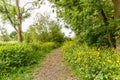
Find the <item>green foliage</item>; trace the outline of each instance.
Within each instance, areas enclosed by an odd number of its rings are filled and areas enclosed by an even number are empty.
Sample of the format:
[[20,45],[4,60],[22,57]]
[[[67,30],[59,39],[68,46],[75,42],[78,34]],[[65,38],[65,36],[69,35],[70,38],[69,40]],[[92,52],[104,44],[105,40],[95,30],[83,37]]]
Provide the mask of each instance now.
[[118,36],[114,34],[117,32],[119,32],[114,26],[114,6],[112,1],[108,0],[100,0],[102,1],[94,0],[68,0],[49,0],[54,3],[57,9],[57,11],[58,17],[62,18],[69,26],[68,27],[72,29],[75,32],[79,42],[85,42],[90,45],[95,45],[99,46],[104,45],[111,46],[115,46],[115,36]]
[[22,21],[29,17],[30,17],[31,14],[30,13],[31,10],[38,8],[38,4],[41,3],[41,0],[40,1],[36,0],[35,0],[31,2],[26,3],[26,4],[21,7],[20,5],[20,1],[22,0],[0,0],[0,5],[1,3],[0,8],[0,15],[2,16],[0,16],[3,22],[5,23],[9,22],[15,30],[17,32],[18,36],[18,42],[22,42]]
[[48,32],[49,36],[49,40],[55,42],[59,42],[60,43],[64,41],[64,35],[61,31],[61,29],[59,25],[55,22],[51,22],[50,31]]
[[[59,24],[55,21],[50,19],[48,15],[39,15],[36,17],[36,21],[32,24],[34,25],[31,25],[28,31],[26,32],[25,37],[24,39],[29,42],[39,41],[46,42],[50,42],[48,41],[52,42],[56,42],[60,43],[64,41],[64,34],[61,32],[61,28]],[[30,38],[29,36],[30,34]]]
[[9,36],[10,36],[11,40],[17,40],[17,32],[16,31],[12,31]]
[[[0,72],[1,70],[0,76],[0,80],[7,80],[11,77],[12,78],[14,77],[17,78],[20,76],[16,77],[18,76],[15,77],[14,75],[19,75],[23,73],[26,73],[27,70],[24,69],[26,69],[35,64],[36,64],[44,58],[48,52],[49,52],[53,49],[57,47],[58,47],[55,43],[51,42],[46,42],[48,43],[37,43],[25,44],[27,43],[19,44],[5,44],[0,46]],[[10,79],[12,80],[14,79]],[[16,80],[15,78],[14,80]]]
[[78,45],[74,42],[66,42],[63,46],[63,55],[66,62],[72,67],[75,72],[80,78],[80,80],[120,80],[120,55],[116,53],[115,49],[113,48],[111,49],[110,47],[109,49],[105,47],[100,48],[102,49],[97,49],[96,47],[92,48],[88,47],[86,44],[82,45]]
[[9,41],[10,39],[6,29],[4,27],[0,27],[1,39],[3,41]]
[[[3,22],[7,22],[10,21],[11,25],[14,27],[16,27],[17,23],[17,16],[16,5],[12,4],[11,1],[3,0],[1,0],[0,3],[1,3],[0,8],[0,14],[2,15],[1,18]],[[20,9],[22,20],[24,20],[29,17],[30,17],[30,13],[26,11],[21,7],[20,8]],[[11,18],[11,22],[10,20]]]

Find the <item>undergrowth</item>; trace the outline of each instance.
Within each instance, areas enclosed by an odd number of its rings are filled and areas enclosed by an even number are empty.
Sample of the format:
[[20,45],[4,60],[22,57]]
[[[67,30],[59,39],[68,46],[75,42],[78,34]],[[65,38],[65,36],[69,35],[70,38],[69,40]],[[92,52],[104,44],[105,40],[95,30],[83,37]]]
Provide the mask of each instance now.
[[69,64],[80,79],[81,80],[120,80],[120,54],[116,53],[116,50],[113,48],[102,47],[98,49],[95,47],[89,47],[85,44],[83,44],[79,45],[74,42],[70,41],[72,42],[68,42],[64,43],[63,47],[62,48],[64,58],[67,63],[68,64]]

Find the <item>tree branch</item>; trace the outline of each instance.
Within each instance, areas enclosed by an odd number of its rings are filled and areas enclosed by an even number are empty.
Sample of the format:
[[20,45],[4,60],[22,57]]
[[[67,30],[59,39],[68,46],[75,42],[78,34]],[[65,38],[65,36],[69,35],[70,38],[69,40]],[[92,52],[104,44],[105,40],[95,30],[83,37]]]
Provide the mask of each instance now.
[[27,12],[31,10],[38,9],[40,8],[31,7],[25,10],[25,12]]
[[13,22],[10,16],[9,17],[9,13],[5,3],[4,0],[2,0],[4,4],[5,11],[8,18],[14,29],[17,31],[17,29],[13,24]]
[[[38,9],[40,8],[33,7],[32,8],[32,3],[36,2],[34,1],[30,2],[28,2],[22,7],[23,9],[24,10],[26,11],[23,11],[21,14],[22,14],[29,11],[30,10]],[[28,5],[31,4],[31,8],[30,6],[28,9],[25,10],[26,9],[24,8]],[[40,1],[42,0],[38,0]]]
[[29,4],[31,4],[35,1],[31,2],[27,2],[23,7],[23,8]]
[[103,20],[106,24],[108,20],[102,8],[101,13],[103,17]]

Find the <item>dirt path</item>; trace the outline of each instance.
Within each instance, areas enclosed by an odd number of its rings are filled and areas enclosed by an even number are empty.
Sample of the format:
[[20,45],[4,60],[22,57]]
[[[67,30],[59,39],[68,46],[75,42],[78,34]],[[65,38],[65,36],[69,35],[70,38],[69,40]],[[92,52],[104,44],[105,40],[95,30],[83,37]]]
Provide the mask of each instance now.
[[67,67],[65,66],[63,62],[63,58],[61,54],[61,49],[59,48],[60,49],[56,49],[51,52],[47,57],[45,62],[44,63],[42,68],[38,70],[37,68],[37,72],[40,74],[35,75],[33,80],[79,80],[77,78],[72,75],[72,71]]

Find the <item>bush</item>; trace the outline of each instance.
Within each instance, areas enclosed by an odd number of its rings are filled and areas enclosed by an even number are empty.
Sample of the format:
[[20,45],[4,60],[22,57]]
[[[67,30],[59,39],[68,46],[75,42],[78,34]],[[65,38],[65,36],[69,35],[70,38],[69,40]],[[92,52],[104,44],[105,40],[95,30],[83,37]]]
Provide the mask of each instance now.
[[68,42],[64,44],[63,49],[63,54],[66,62],[71,66],[72,66],[72,67],[75,72],[80,78],[80,80],[120,80],[120,55],[115,52],[115,49],[106,48],[105,50],[105,48],[99,49],[93,48],[89,48],[86,44],[82,45],[78,45],[73,42]]
[[5,44],[2,46],[0,46],[0,72],[1,70],[0,76],[0,80],[4,77],[2,76],[8,75],[8,73],[16,73],[18,69],[19,72],[19,68],[20,69],[24,70],[21,68],[27,67],[33,65],[37,63],[42,59],[43,59],[48,52],[55,48],[56,48],[56,44],[54,42],[50,42],[48,43],[37,43],[25,44],[27,43],[21,44],[6,44],[5,46]]

